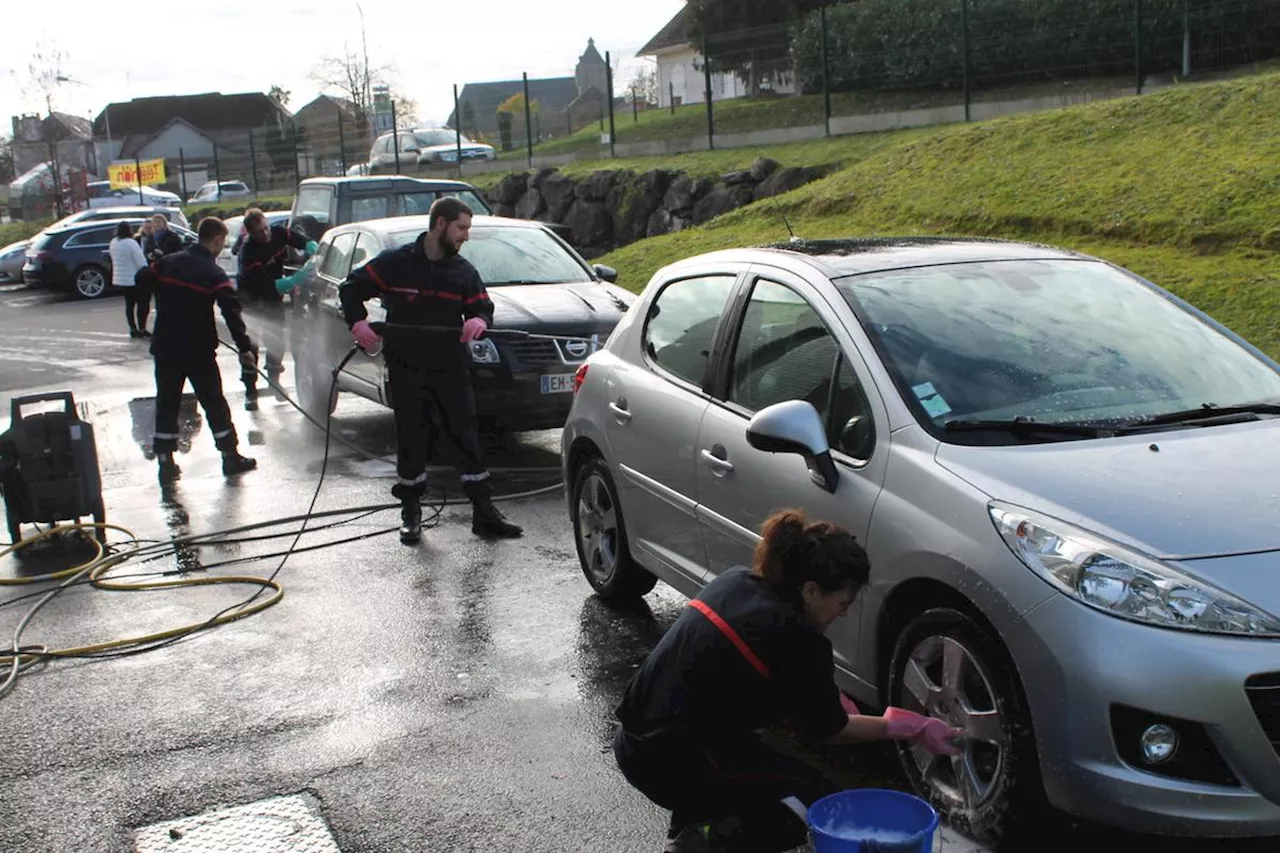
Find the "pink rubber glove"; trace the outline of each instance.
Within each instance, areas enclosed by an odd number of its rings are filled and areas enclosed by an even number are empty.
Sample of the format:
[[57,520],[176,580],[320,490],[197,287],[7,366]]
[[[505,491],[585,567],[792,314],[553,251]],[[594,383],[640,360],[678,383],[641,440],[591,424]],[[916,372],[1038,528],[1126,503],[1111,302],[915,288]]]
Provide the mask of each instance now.
[[464,322],[460,339],[463,342],[469,342],[478,338],[487,330],[487,322],[481,317],[471,317]]
[[363,349],[368,350],[374,348],[381,340],[380,336],[372,330],[367,320],[362,320],[355,323],[351,328],[353,336],[357,344]]
[[894,707],[889,707],[883,715],[888,723],[889,738],[896,740],[910,740],[925,747],[931,754],[952,756],[960,754],[963,750],[959,742],[964,733],[962,729],[953,728],[941,720]]
[[847,714],[856,716],[861,714],[860,710],[856,704],[845,694],[841,691],[840,696],[841,705],[843,709]]

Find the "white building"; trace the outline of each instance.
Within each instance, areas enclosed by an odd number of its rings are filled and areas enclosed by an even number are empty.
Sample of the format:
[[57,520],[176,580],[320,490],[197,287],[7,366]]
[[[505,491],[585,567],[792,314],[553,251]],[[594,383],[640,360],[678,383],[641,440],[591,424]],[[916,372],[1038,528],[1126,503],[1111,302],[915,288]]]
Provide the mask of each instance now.
[[[706,81],[700,54],[689,35],[692,18],[692,9],[686,4],[636,55],[655,59],[659,102],[660,107],[666,107],[705,102]],[[746,97],[749,93],[749,85],[736,74],[714,71],[711,76],[711,101]],[[770,75],[761,86],[779,94],[791,94],[795,92],[794,75],[789,72]]]

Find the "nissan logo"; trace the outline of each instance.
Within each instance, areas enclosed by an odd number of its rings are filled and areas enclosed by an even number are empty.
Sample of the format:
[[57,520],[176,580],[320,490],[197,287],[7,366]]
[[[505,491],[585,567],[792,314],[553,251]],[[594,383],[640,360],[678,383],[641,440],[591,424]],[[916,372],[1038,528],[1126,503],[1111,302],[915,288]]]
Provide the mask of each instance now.
[[567,354],[572,357],[576,358],[580,358],[586,355],[588,351],[588,346],[587,342],[578,340],[564,342],[564,347]]

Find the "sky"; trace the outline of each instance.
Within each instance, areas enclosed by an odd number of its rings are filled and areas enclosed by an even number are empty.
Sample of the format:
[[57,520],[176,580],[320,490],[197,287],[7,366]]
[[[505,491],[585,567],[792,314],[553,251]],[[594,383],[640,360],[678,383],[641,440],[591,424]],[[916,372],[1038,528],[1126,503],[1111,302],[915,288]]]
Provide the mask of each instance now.
[[263,92],[277,84],[291,93],[288,107],[294,112],[320,93],[320,85],[309,77],[321,57],[342,54],[345,47],[361,53],[361,7],[370,66],[392,65],[391,86],[416,101],[423,124],[443,123],[452,110],[452,84],[508,79],[570,76],[590,37],[621,66],[615,74],[615,87],[621,92],[637,70],[653,64],[634,54],[678,12],[685,0],[645,0],[641,4],[616,0],[485,0],[457,3],[380,0],[355,0],[251,0],[247,3],[104,4],[98,0],[52,0],[51,7],[27,0],[8,0],[3,16],[7,38],[0,64],[0,134],[11,132],[9,116],[45,111],[45,92],[30,83],[29,66],[37,55],[72,81],[58,85],[51,94],[54,110],[86,117],[96,116],[106,104],[141,97],[177,94]]

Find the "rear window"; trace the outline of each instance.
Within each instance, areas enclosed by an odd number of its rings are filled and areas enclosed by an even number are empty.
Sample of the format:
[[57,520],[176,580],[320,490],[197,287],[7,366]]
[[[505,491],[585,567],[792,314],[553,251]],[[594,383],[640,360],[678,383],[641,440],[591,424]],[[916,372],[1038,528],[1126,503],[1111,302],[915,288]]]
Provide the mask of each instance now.
[[109,244],[116,230],[116,225],[108,227],[90,229],[70,236],[63,245],[68,248],[103,245]]
[[443,192],[435,191],[427,191],[402,194],[402,208],[401,215],[411,216],[428,214],[431,206],[434,201],[443,196],[456,197],[469,206],[475,214],[488,215],[492,212],[488,205],[476,194],[468,190],[452,191]]
[[[540,228],[500,227],[474,227],[459,253],[476,267],[485,285],[576,283],[593,281],[592,276],[551,234]],[[391,245],[401,246],[415,241],[422,233],[421,227],[396,233],[391,236]]]

